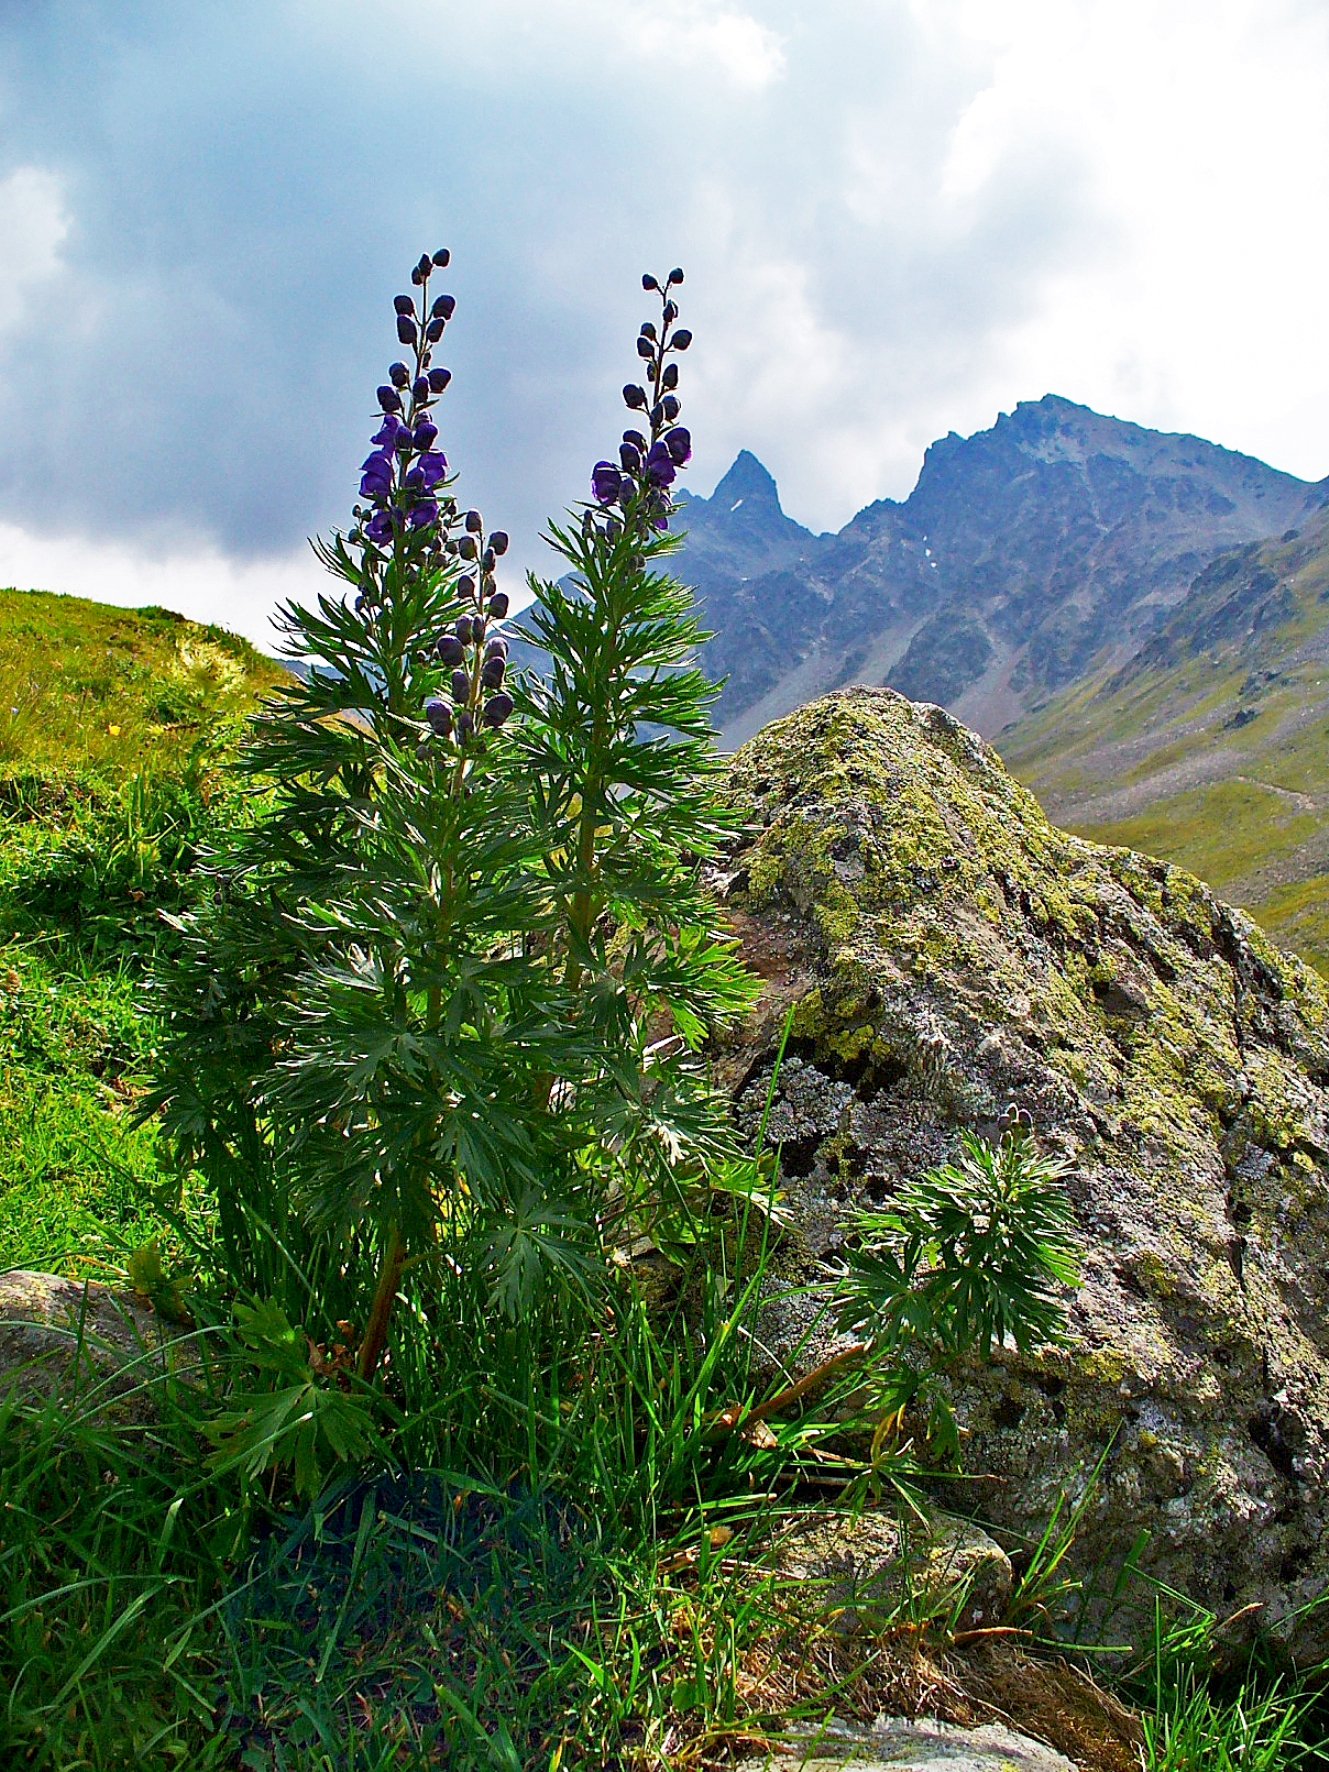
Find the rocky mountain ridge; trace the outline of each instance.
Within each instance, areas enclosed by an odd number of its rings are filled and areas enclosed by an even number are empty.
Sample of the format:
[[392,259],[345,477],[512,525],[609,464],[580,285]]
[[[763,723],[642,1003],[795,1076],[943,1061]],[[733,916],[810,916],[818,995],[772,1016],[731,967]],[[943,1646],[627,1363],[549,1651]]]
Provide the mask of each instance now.
[[931,445],[909,499],[872,503],[836,534],[813,535],[782,512],[775,482],[753,455],[744,450],[709,499],[686,498],[678,526],[687,533],[678,574],[695,587],[712,638],[703,661],[711,674],[728,679],[717,712],[727,748],[825,690],[852,682],[890,685],[917,699],[938,702],[991,736],[1106,660],[1120,667],[1153,633],[1216,556],[1303,523],[1329,493],[1329,483],[1315,486],[1196,437],[1151,431],[1050,394],[1000,416],[994,426],[965,439],[953,433]]

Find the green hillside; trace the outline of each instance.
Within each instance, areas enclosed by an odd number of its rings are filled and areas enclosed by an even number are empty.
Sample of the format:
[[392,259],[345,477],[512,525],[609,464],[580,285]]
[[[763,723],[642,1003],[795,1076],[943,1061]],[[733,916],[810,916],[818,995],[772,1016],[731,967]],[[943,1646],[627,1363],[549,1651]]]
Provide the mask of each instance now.
[[157,1180],[155,1132],[131,1126],[136,1073],[153,1034],[141,1009],[144,973],[155,944],[170,932],[160,915],[188,904],[198,853],[237,809],[224,766],[242,719],[282,670],[239,637],[156,608],[132,611],[64,596],[0,589],[0,1267],[32,1265],[80,1275],[122,1266],[128,1251],[161,1228],[149,1215],[141,1183]]
[[1329,510],[1300,531],[1224,554],[1202,573],[1170,619],[1125,667],[1084,680],[1002,735],[998,748],[1013,772],[1037,794],[1053,821],[1092,840],[1136,848],[1184,866],[1251,913],[1270,934],[1329,973]]

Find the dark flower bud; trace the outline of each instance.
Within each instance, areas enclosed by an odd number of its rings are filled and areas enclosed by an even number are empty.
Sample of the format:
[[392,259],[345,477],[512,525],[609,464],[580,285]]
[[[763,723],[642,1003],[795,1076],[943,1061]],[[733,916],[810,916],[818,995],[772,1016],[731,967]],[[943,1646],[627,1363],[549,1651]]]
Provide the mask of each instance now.
[[400,295],[394,298],[394,309],[397,315],[405,317],[413,316],[415,311],[413,298],[408,295]]
[[610,462],[602,461],[595,465],[591,478],[592,493],[597,502],[604,504],[613,503],[619,496],[622,486],[622,475]]
[[509,543],[509,538],[506,532],[500,530],[492,533],[490,540],[490,545],[494,554],[498,556],[504,555],[508,549]]
[[465,519],[465,527],[468,534],[475,535],[480,534],[483,529],[483,519],[481,513],[473,509],[467,512]]
[[468,534],[458,539],[456,546],[459,557],[468,561],[476,560],[478,550],[473,537]]
[[431,449],[438,435],[438,427],[431,421],[427,419],[416,425],[413,438],[415,449],[422,452]]
[[640,331],[641,335],[650,340],[655,341],[657,337],[656,326],[649,320],[641,324]]
[[425,336],[428,343],[436,343],[442,338],[445,322],[441,319],[433,319],[428,322],[425,331]]
[[671,362],[666,367],[663,374],[661,384],[666,390],[671,390],[677,387],[679,378],[679,369],[676,363]]
[[625,403],[630,409],[645,409],[647,402],[646,394],[641,387],[633,384],[624,385],[622,392]]
[[676,477],[676,469],[670,450],[662,440],[652,445],[646,459],[646,476],[652,486],[656,488],[668,487]]
[[433,267],[433,261],[428,253],[422,255],[416,267],[421,276],[422,280],[426,278],[431,274]]
[[441,318],[445,321],[450,321],[455,312],[456,300],[452,295],[445,294],[438,297],[431,309],[431,317]]
[[466,574],[458,580],[457,589],[460,595],[466,598],[472,598],[474,594],[476,581],[472,575]]
[[622,467],[625,472],[634,475],[639,474],[642,463],[641,451],[632,443],[624,442],[620,447],[619,454]]
[[409,371],[406,365],[400,362],[394,362],[390,367],[388,372],[390,380],[393,386],[400,390],[406,387],[410,379]]
[[477,645],[483,641],[485,634],[485,621],[483,615],[477,614],[471,618],[471,639]]
[[653,428],[657,427],[663,422],[664,414],[662,403],[658,403],[652,407],[648,416]]
[[658,290],[660,286],[656,277],[648,272],[642,276],[642,288],[647,291]]
[[677,285],[681,285],[684,281],[684,273],[681,268],[675,267],[669,274],[667,281],[667,287]]
[[481,559],[482,570],[487,574],[492,574],[496,563],[497,556],[491,544],[485,551]]
[[649,338],[639,337],[635,343],[639,357],[649,361],[653,356],[654,348]]
[[412,396],[418,402],[423,402],[428,399],[431,391],[428,376],[422,375],[417,377],[412,386]]
[[454,700],[461,703],[466,702],[469,692],[470,684],[467,672],[462,669],[455,669],[451,676],[451,687]]
[[417,465],[405,475],[403,482],[405,489],[412,492],[424,492],[425,488],[425,476],[423,470]]
[[481,671],[481,684],[485,689],[496,690],[502,687],[506,661],[500,656],[495,655],[484,662]]
[[464,661],[464,647],[455,634],[446,634],[437,641],[435,650],[440,663],[449,667],[457,666]]
[[683,466],[690,459],[691,453],[690,434],[686,427],[678,426],[666,433],[663,441],[671,459],[676,466]]
[[680,351],[686,351],[691,344],[693,335],[688,329],[680,329],[674,333],[670,342],[673,349]]
[[643,452],[647,449],[647,442],[640,432],[633,430],[625,430],[622,439],[624,443],[631,444]]
[[463,708],[458,710],[456,717],[456,729],[458,739],[464,741],[472,735],[474,728],[474,722],[473,717],[469,709]]
[[667,326],[677,317],[679,311],[675,303],[671,300],[665,303],[662,313],[662,317]]
[[[358,594],[354,600],[353,609],[358,614],[363,614],[368,606],[366,598],[363,594]],[[357,533],[353,531],[348,539],[353,542],[357,541],[359,538]]]
[[472,619],[469,615],[463,614],[454,621],[454,629],[457,637],[462,644],[469,644],[472,638]]
[[441,394],[447,387],[451,379],[451,372],[445,368],[438,368],[429,370],[428,380],[431,392],[436,395]]
[[408,456],[412,452],[413,439],[411,430],[403,424],[396,433],[394,440],[394,446],[397,451]]
[[511,695],[504,691],[500,691],[486,701],[482,715],[482,722],[487,728],[496,729],[502,725],[513,711],[514,703]]
[[503,620],[507,615],[509,607],[509,599],[507,593],[498,590],[490,599],[488,605],[489,615],[495,620]]
[[395,413],[401,411],[402,403],[400,397],[396,389],[390,386],[382,386],[377,389],[377,398],[383,411],[389,413]]
[[413,347],[418,343],[418,333],[415,321],[407,316],[398,316],[397,325],[397,336],[402,344]]
[[661,403],[664,417],[666,421],[671,422],[677,417],[680,410],[680,403],[676,396],[670,394],[664,398]]
[[424,712],[427,721],[436,735],[443,738],[449,737],[453,729],[453,715],[451,707],[444,701],[438,698],[431,698],[424,703]]
[[423,285],[424,279],[417,264],[417,266],[412,269],[411,278],[413,285],[418,286]]
[[486,660],[493,658],[507,659],[509,650],[508,641],[501,636],[495,635],[488,639],[485,646],[485,656]]
[[446,268],[450,261],[450,253],[448,249],[440,249],[432,254],[432,261],[433,265],[439,268]]

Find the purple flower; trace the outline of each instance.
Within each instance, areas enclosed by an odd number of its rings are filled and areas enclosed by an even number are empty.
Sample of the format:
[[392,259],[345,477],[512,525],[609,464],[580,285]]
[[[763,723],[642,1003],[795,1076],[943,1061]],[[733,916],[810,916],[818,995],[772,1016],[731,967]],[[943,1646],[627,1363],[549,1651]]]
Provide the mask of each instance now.
[[636,475],[640,473],[642,465],[642,456],[640,451],[634,443],[625,442],[619,447],[620,461],[625,473]]
[[409,528],[415,532],[431,526],[437,521],[439,513],[437,502],[426,497],[415,504],[408,515],[407,522]]
[[393,387],[386,385],[377,388],[377,398],[383,411],[387,413],[395,413],[400,412],[402,404],[399,393]]
[[673,463],[680,467],[687,463],[691,455],[691,446],[690,433],[686,427],[676,426],[666,433],[663,442]]
[[427,419],[417,425],[414,432],[414,445],[416,450],[421,452],[430,450],[438,436],[438,427]]
[[426,719],[435,733],[442,738],[450,736],[453,726],[453,715],[451,707],[444,701],[438,698],[429,698],[423,706]]
[[647,448],[647,441],[640,432],[635,430],[627,430],[623,433],[622,442],[634,445],[643,455]]
[[436,395],[442,393],[448,385],[451,379],[451,373],[448,369],[440,367],[429,371],[428,379],[431,392]]
[[669,448],[664,441],[658,441],[651,446],[646,459],[646,476],[651,485],[657,488],[668,487],[676,478],[676,467]]
[[381,502],[390,495],[392,484],[391,457],[385,452],[379,452],[370,455],[362,465],[362,478],[359,496]]
[[400,427],[400,420],[394,415],[390,413],[384,415],[383,423],[370,441],[377,445],[386,445],[389,449],[393,445],[397,432]]
[[622,491],[623,477],[619,470],[606,460],[595,464],[591,477],[592,493],[597,502],[608,505],[616,501]]
[[446,474],[447,462],[445,455],[438,451],[429,451],[422,456],[418,465],[424,476],[425,489],[432,492]]
[[390,540],[393,532],[392,514],[385,509],[376,512],[365,527],[365,534],[370,541],[380,544]]
[[414,382],[412,388],[413,398],[418,402],[423,402],[429,397],[431,390],[428,376],[420,375]]
[[484,707],[481,720],[485,726],[495,729],[502,725],[512,712],[514,705],[513,698],[506,691],[501,691],[489,698]]
[[661,403],[664,417],[671,424],[677,417],[680,410],[680,402],[674,394],[667,394]]
[[470,686],[468,674],[462,669],[456,669],[452,672],[451,681],[451,689],[454,700],[462,704],[467,700]]
[[489,600],[488,609],[491,617],[496,620],[502,620],[507,616],[509,605],[509,599],[507,593],[500,591],[496,591]]
[[413,492],[423,492],[425,488],[423,470],[417,466],[409,471],[402,482],[406,490]]
[[410,379],[409,371],[406,365],[400,362],[394,362],[389,369],[389,379],[393,386],[400,390],[406,387]]
[[481,669],[481,683],[486,689],[497,690],[502,686],[505,669],[505,659],[498,654],[486,659]]
[[462,643],[455,634],[445,634],[438,641],[435,648],[439,661],[446,666],[452,667],[462,664],[464,657],[464,649]]
[[508,641],[500,636],[495,635],[487,640],[485,647],[485,660],[496,657],[506,660],[508,653]]

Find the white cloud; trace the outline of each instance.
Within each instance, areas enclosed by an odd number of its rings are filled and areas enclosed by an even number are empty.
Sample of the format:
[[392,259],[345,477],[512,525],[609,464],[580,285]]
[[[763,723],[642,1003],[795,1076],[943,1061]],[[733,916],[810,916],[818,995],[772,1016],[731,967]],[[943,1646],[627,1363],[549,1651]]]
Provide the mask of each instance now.
[[628,46],[641,56],[667,57],[670,67],[716,68],[739,86],[760,90],[779,78],[785,72],[786,60],[782,39],[750,15],[699,4],[683,4],[663,13],[659,5],[643,5],[619,11],[619,22]]
[[0,181],[0,332],[9,329],[19,321],[32,288],[53,275],[60,267],[60,248],[71,226],[59,178],[39,166],[22,166]]

